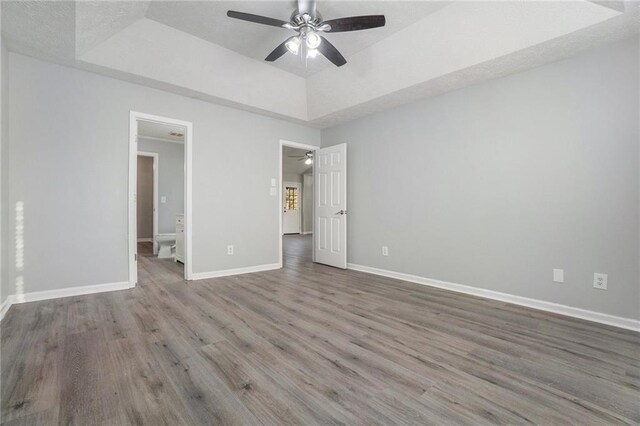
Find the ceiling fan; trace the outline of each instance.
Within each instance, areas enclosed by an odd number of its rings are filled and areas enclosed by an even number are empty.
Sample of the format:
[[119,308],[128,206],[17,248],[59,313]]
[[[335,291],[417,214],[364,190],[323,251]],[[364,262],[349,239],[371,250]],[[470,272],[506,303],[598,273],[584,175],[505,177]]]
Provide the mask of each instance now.
[[289,22],[263,16],[230,10],[226,13],[228,17],[261,24],[295,30],[298,34],[287,39],[273,50],[264,60],[272,62],[283,56],[287,51],[295,55],[301,54],[303,58],[314,58],[319,53],[323,54],[332,63],[339,67],[347,63],[343,56],[328,40],[318,33],[330,33],[354,31],[381,27],[385,26],[385,15],[378,15],[358,16],[334,19],[324,21],[316,8],[316,0],[298,0],[298,7],[292,14]]
[[308,151],[303,155],[296,156],[292,155],[287,156],[290,158],[298,158],[298,162],[304,160],[306,165],[308,165],[312,164],[313,160],[313,151]]

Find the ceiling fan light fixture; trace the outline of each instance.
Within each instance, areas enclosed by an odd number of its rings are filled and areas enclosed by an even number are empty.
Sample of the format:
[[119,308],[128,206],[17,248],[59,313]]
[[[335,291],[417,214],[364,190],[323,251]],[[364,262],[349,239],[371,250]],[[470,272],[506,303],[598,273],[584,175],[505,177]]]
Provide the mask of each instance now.
[[300,46],[300,41],[299,37],[293,37],[293,38],[286,42],[285,46],[289,52],[295,55],[298,55]]
[[271,52],[265,57],[265,61],[274,62],[283,56],[287,51],[297,56],[303,50],[304,61],[306,65],[306,59],[316,57],[318,52],[339,68],[348,62],[331,42],[317,33],[321,32],[334,33],[357,31],[382,27],[386,26],[386,19],[384,15],[376,15],[354,16],[332,19],[325,22],[316,7],[317,0],[297,0],[297,7],[291,15],[289,21],[248,13],[231,10],[227,10],[227,16],[231,18],[254,23],[296,31],[298,34],[283,41]]
[[312,31],[307,33],[306,38],[306,44],[309,49],[317,49],[320,45],[322,41],[322,38],[316,33]]
[[305,161],[306,166],[307,165],[311,165],[313,161],[312,160],[311,158],[307,158]]

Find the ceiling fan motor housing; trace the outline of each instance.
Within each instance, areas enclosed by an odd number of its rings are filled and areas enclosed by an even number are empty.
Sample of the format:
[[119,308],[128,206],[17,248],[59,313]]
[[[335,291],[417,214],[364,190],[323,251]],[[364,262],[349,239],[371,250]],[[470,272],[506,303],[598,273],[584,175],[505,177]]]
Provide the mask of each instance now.
[[297,26],[304,27],[316,27],[323,21],[321,16],[317,11],[314,17],[308,14],[301,14],[296,10],[292,13],[290,21]]

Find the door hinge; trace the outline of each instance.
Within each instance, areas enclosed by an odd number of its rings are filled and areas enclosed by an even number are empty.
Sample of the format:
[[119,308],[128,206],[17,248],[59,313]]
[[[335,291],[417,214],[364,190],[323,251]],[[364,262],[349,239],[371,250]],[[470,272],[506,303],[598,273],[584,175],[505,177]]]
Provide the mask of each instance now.
[[134,254],[134,261],[137,261],[137,254],[138,253]]

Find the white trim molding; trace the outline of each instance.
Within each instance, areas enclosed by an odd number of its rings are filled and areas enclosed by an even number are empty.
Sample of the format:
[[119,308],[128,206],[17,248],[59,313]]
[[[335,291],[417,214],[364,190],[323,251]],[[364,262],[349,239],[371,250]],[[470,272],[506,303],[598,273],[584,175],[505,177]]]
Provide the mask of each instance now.
[[5,299],[0,306],[0,321],[3,319],[6,313],[9,309],[13,303],[12,304],[12,299],[13,295],[8,295]]
[[640,331],[640,320],[616,316],[583,309],[541,300],[518,296],[491,290],[437,280],[409,274],[349,263],[346,268],[353,270],[395,279],[438,288],[504,302],[581,319],[635,331]]
[[282,267],[279,263],[274,263],[272,264],[265,264],[239,268],[215,271],[196,273],[192,273],[192,280],[199,280],[213,278],[230,276],[243,274],[260,272],[279,269]]
[[77,296],[129,289],[133,287],[129,281],[121,282],[81,286],[51,290],[9,295],[0,306],[0,321],[12,305],[16,304],[32,302],[67,297]]
[[152,242],[155,240],[152,238],[138,238],[137,241],[138,243],[145,242]]

